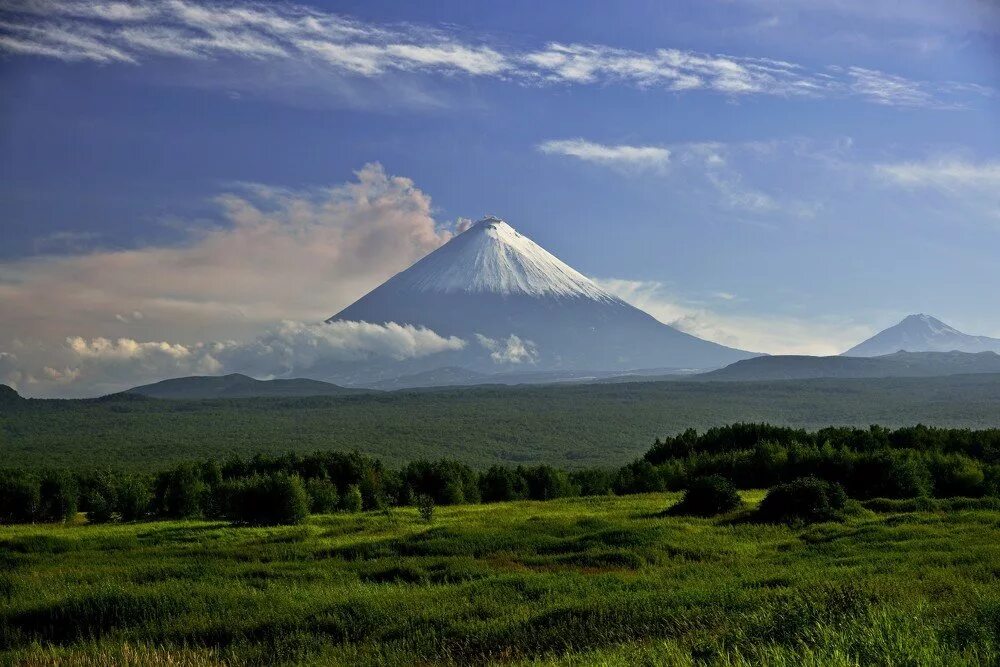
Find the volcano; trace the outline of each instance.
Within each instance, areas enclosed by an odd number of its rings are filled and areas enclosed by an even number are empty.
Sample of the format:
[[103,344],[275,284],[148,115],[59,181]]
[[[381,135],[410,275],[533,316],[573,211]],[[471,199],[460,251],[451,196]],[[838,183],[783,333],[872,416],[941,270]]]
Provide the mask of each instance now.
[[964,333],[934,317],[924,314],[914,314],[908,316],[896,325],[882,331],[843,353],[844,356],[867,357],[891,354],[898,351],[917,352],[945,352],[956,351],[969,353],[992,352],[1000,353],[1000,339]]
[[329,319],[328,323],[341,320],[405,324],[429,328],[443,336],[457,336],[469,342],[465,349],[437,362],[439,366],[458,366],[480,370],[620,370],[658,368],[712,369],[756,355],[710,342],[677,330],[615,296],[532,241],[499,218],[486,217]]

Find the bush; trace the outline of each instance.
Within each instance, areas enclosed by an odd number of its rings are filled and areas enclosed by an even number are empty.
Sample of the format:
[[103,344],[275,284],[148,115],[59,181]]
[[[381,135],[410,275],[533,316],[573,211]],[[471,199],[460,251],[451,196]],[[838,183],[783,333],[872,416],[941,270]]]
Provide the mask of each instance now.
[[165,517],[176,518],[193,518],[201,516],[208,497],[208,491],[201,475],[201,470],[192,464],[182,464],[171,470],[159,474],[156,483],[154,506],[157,514]]
[[124,475],[117,481],[115,509],[123,521],[134,521],[144,518],[149,513],[151,498],[151,488],[146,478],[136,475]]
[[43,521],[61,522],[73,519],[76,515],[78,491],[75,481],[71,476],[63,471],[49,470],[42,474],[40,485],[40,500],[39,519]]
[[935,495],[939,497],[951,497],[955,496],[970,497],[979,497],[985,492],[984,483],[986,478],[982,466],[977,462],[967,457],[960,455],[939,455],[931,458],[929,466],[934,485]]
[[310,500],[310,512],[318,514],[334,512],[338,507],[340,503],[340,498],[338,492],[337,487],[327,479],[309,479],[306,483],[305,487]]
[[39,481],[35,477],[20,471],[0,471],[0,523],[25,523],[34,521],[39,511],[41,502]]
[[790,523],[827,521],[839,519],[848,499],[840,484],[828,482],[814,477],[804,477],[785,484],[778,485],[771,489],[759,506],[757,514],[763,521]]
[[421,518],[425,523],[432,523],[435,507],[434,499],[430,496],[426,494],[420,494],[417,498],[418,511]]
[[702,516],[713,516],[731,511],[741,506],[742,501],[734,485],[727,479],[718,475],[697,478],[692,481],[685,493],[680,503],[672,508],[672,513]]
[[524,478],[527,486],[528,498],[535,500],[546,500],[579,495],[579,489],[572,484],[567,473],[547,465],[541,465],[533,468],[519,468],[518,470]]
[[237,522],[254,525],[288,525],[301,523],[307,518],[309,510],[309,499],[301,479],[297,476],[291,476],[284,473],[275,473],[267,476],[258,476],[241,481],[233,490],[230,501],[230,517]]
[[494,465],[487,470],[480,478],[480,493],[482,501],[486,503],[508,501],[523,498],[527,492],[524,479],[514,471],[505,467]]
[[646,460],[638,460],[621,468],[617,474],[612,487],[616,494],[623,495],[637,493],[658,492],[666,490],[666,482],[660,472],[653,464]]
[[358,485],[349,485],[343,494],[339,497],[339,510],[350,513],[355,513],[361,511],[363,507],[363,497],[360,489]]
[[84,504],[86,508],[87,520],[90,523],[107,523],[113,520],[115,500],[111,490],[107,488],[99,487],[91,487],[84,493],[83,498]]

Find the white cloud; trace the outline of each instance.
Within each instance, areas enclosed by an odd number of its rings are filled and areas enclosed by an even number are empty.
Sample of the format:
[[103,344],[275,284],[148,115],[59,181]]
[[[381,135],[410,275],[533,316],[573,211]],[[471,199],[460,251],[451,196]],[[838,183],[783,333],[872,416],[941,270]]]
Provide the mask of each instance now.
[[179,0],[142,0],[132,3],[85,0],[9,0],[0,11],[0,51],[75,61],[140,63],[154,56],[196,60],[231,58],[300,64],[310,72],[318,65],[347,77],[376,78],[403,71],[499,78],[539,84],[588,85],[620,84],[642,88],[656,87],[677,92],[703,90],[731,96],[759,95],[820,98],[855,96],[883,105],[954,108],[993,91],[978,85],[913,81],[896,75],[858,67],[812,70],[797,64],[775,59],[706,53],[670,48],[641,52],[598,44],[551,43],[539,48],[518,49],[481,43],[452,31],[411,25],[376,25],[294,4],[250,2],[237,5]]
[[875,167],[877,174],[892,183],[909,188],[934,188],[949,191],[965,190],[967,189],[989,191],[995,194],[1000,191],[1000,162],[990,162],[976,163],[955,158],[942,158],[942,159],[881,164]]
[[752,351],[779,354],[836,355],[875,333],[870,327],[857,325],[850,321],[823,317],[806,319],[774,314],[758,314],[752,315],[719,311],[692,304],[676,296],[661,282],[615,279],[603,279],[598,281],[601,286],[633,305],[648,312],[661,321],[693,335],[722,344]]
[[510,364],[535,363],[538,358],[537,346],[530,340],[523,339],[516,335],[512,334],[505,339],[495,339],[476,333],[476,338],[480,345],[488,351],[492,360],[498,364]]
[[196,374],[246,373],[258,377],[289,377],[322,374],[333,364],[381,358],[398,361],[463,349],[467,342],[457,337],[444,337],[426,328],[393,323],[379,324],[345,321],[317,324],[286,321],[248,342],[232,341],[186,344],[157,341],[142,342],[123,337],[117,339],[72,337],[56,348],[34,348],[30,358],[23,359],[8,353],[0,353],[0,378],[28,395],[89,396],[117,391],[164,378]]
[[641,168],[661,167],[669,162],[670,150],[656,146],[606,145],[580,139],[571,140],[550,140],[537,146],[542,153],[561,155],[576,158],[580,160],[604,165]]
[[761,160],[773,160],[799,149],[793,142],[750,142],[727,144],[719,142],[695,142],[662,146],[605,145],[581,138],[566,140],[550,140],[539,144],[538,149],[543,153],[568,157],[607,167],[623,169],[656,169],[663,177],[681,182],[680,186],[688,190],[695,186],[714,194],[714,202],[722,208],[739,213],[762,215],[784,214],[797,218],[809,218],[814,216],[818,206],[779,194],[770,194],[749,184],[739,166],[752,159],[757,167]]
[[52,346],[70,333],[86,338],[169,340],[181,343],[257,335],[267,325],[283,320],[322,321],[451,238],[452,231],[437,224],[431,214],[431,200],[408,179],[389,175],[374,163],[360,170],[355,181],[331,187],[295,190],[245,184],[217,198],[221,213],[218,224],[189,227],[177,243],[118,250],[99,250],[0,261],[0,321],[8,341],[0,340],[0,349],[9,348],[8,339],[40,340]]

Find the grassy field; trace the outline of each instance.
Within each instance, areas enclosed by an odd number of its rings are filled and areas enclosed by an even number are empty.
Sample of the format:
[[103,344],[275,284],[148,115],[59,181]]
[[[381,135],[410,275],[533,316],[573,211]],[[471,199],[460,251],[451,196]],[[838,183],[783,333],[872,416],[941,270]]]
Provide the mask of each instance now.
[[982,428],[1000,426],[1000,374],[935,378],[782,381],[755,383],[719,382],[665,382],[552,386],[462,388],[365,396],[184,401],[114,399],[82,401],[22,401],[0,406],[0,458],[6,466],[110,466],[146,470],[185,460],[240,453],[358,449],[395,466],[417,458],[451,457],[474,466],[549,463],[566,469],[621,465],[643,454],[656,438],[692,427],[702,429],[742,420],[810,428],[834,425],[929,425]]
[[[799,527],[757,525],[735,517],[700,519],[663,516],[675,493],[438,508],[431,524],[421,521],[415,510],[314,516],[303,527],[239,528],[208,522],[169,522],[98,526],[28,526],[0,528],[0,664],[47,664],[61,658],[72,664],[195,664],[212,663],[401,664],[476,663],[553,664],[883,665],[996,664],[1000,661],[1000,513],[988,511],[877,514],[858,508],[847,522]],[[748,501],[757,502],[762,493],[748,492]]]

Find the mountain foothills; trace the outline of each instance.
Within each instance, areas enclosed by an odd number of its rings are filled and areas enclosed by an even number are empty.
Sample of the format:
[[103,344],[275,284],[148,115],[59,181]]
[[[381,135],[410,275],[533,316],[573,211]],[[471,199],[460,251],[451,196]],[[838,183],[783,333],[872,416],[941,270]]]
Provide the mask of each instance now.
[[903,350],[911,352],[945,352],[956,351],[974,353],[990,351],[1000,353],[1000,339],[963,333],[934,317],[924,314],[915,314],[907,317],[897,324],[881,332],[844,352],[842,356],[865,357],[887,355]]
[[787,380],[817,378],[859,378],[926,377],[984,373],[1000,373],[1000,354],[993,352],[968,353],[964,352],[901,352],[875,357],[859,357],[835,356],[821,357],[798,355],[759,357],[734,363],[724,368],[695,376],[699,379],[710,380]]
[[470,342],[464,349],[381,369],[385,377],[424,372],[439,367],[456,366],[483,373],[529,367],[531,371],[604,371],[643,368],[715,368],[755,355],[707,341],[674,329],[613,295],[499,219],[487,217],[329,319],[380,323],[393,322],[426,327],[443,336],[456,336]]
[[189,400],[223,398],[269,397],[330,396],[354,394],[364,391],[342,387],[327,382],[301,378],[287,379],[259,380],[237,373],[221,376],[195,376],[170,379],[134,388],[124,393],[164,399],[185,399]]

